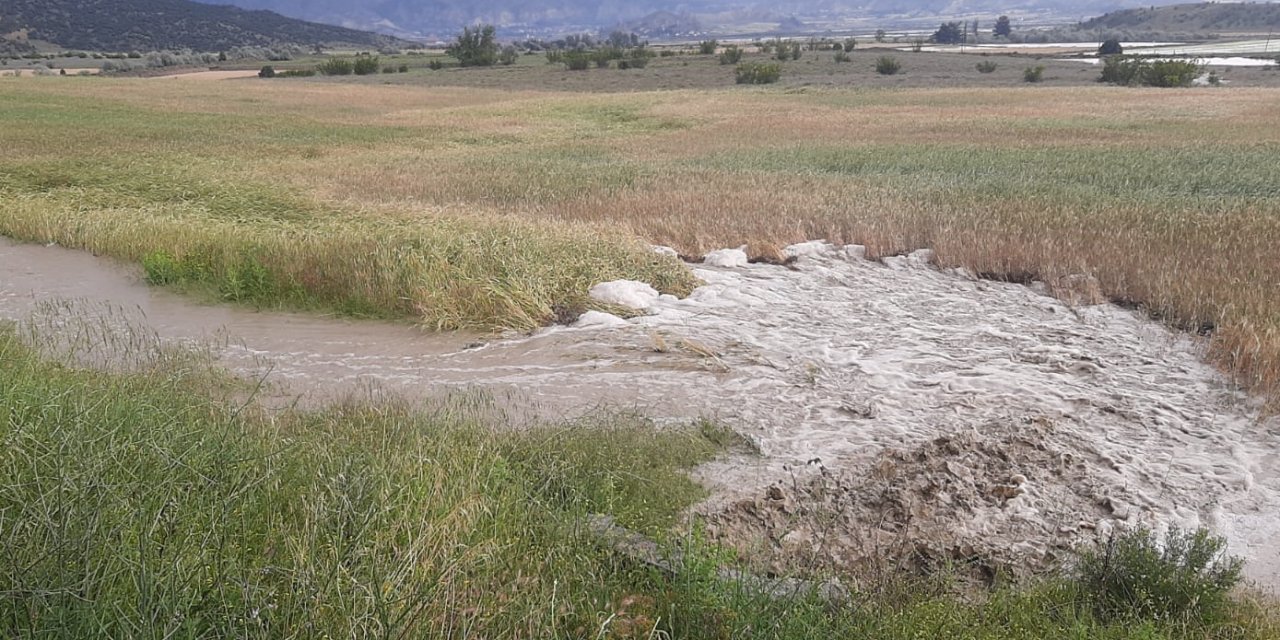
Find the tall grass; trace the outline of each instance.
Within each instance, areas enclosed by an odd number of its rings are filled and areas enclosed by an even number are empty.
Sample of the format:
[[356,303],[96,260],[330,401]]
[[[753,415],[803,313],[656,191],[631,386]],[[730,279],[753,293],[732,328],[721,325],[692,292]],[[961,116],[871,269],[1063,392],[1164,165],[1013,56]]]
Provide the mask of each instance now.
[[[420,316],[433,326],[529,326],[546,320],[550,308],[580,306],[589,281],[629,276],[678,294],[692,284],[676,263],[656,264],[632,238],[673,245],[687,255],[746,243],[754,255],[775,254],[784,244],[817,238],[868,245],[873,256],[931,246],[943,264],[1013,279],[1083,273],[1097,277],[1105,294],[1187,329],[1208,333],[1213,358],[1248,387],[1280,397],[1280,266],[1271,245],[1280,234],[1280,197],[1270,165],[1280,126],[1272,91],[1241,89],[1226,94],[1113,88],[766,92],[706,91],[611,95],[540,94],[370,86],[301,83],[206,87],[121,81],[124,85],[29,83],[0,95],[0,114],[24,125],[0,129],[0,143],[14,152],[0,160],[0,232],[34,240],[57,241],[138,261],[155,251],[173,258],[204,241],[216,243],[237,276],[269,261],[281,284],[261,297],[296,296],[295,283],[309,283],[326,306]],[[283,116],[273,123],[255,117],[264,108]],[[244,264],[245,247],[261,259]]]

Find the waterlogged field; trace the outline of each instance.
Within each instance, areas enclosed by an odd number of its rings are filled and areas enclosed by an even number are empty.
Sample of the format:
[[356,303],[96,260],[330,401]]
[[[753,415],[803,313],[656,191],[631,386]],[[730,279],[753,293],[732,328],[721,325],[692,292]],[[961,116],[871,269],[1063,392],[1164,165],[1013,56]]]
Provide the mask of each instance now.
[[1212,357],[1248,387],[1274,391],[1280,386],[1280,264],[1273,244],[1280,235],[1280,187],[1273,174],[1280,126],[1272,90],[1172,91],[1109,88],[862,91],[695,91],[625,94],[540,93],[256,80],[191,83],[51,79],[0,84],[0,145],[0,233],[24,240],[57,243],[143,263],[153,282],[208,290],[226,299],[410,319],[438,328],[528,328],[572,316],[591,305],[585,290],[595,282],[624,278],[648,281],[664,293],[687,294],[695,282],[678,261],[650,253],[645,242],[670,245],[687,255],[744,244],[756,257],[777,258],[782,245],[816,238],[867,245],[873,257],[930,246],[941,263],[1000,278],[1048,280],[1081,273],[1096,277],[1105,296],[1139,306],[1180,327],[1212,334]]
[[[863,244],[872,258],[931,248],[937,264],[1022,283],[1038,279],[1065,293],[1091,275],[1104,295],[1207,339],[1209,357],[1246,386],[1275,398],[1280,394],[1280,184],[1274,178],[1280,123],[1272,90],[1142,90],[1108,87],[873,90],[790,87],[628,93],[441,88],[363,82],[56,78],[0,82],[0,236],[86,250],[139,264],[152,284],[239,304],[398,319],[441,329],[527,329],[572,319],[591,307],[590,285],[627,277],[682,296],[699,284],[684,264],[649,247],[668,244],[687,256],[743,244],[756,259],[780,261],[784,245],[814,239]],[[778,599],[716,576],[736,561],[685,523],[680,514],[706,494],[684,472],[744,444],[739,437],[702,422],[666,427],[608,414],[514,431],[492,400],[466,394],[413,406],[380,398],[306,410],[270,410],[244,401],[253,390],[214,371],[197,355],[139,343],[138,353],[159,355],[124,372],[89,371],[40,351],[41,337],[0,326],[0,469],[0,635],[167,637],[331,635],[646,638],[652,637],[1271,638],[1279,626],[1268,606],[1231,594],[1232,571],[1212,566],[1212,544],[1175,537],[1162,551],[1125,542],[1098,561],[1013,590],[997,585],[984,598],[956,597],[945,570],[918,581],[890,569],[850,578],[852,606],[833,606],[813,593]],[[591,513],[603,513],[686,552],[674,571],[652,567],[602,542],[582,526]],[[1144,384],[1179,386],[1143,373]]]

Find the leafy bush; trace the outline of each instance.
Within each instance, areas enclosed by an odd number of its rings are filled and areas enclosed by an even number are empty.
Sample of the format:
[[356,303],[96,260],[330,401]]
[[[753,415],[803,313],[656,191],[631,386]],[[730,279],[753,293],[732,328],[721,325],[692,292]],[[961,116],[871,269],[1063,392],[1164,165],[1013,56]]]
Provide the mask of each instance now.
[[976,68],[980,73],[988,74],[994,72],[998,66],[994,61],[987,60],[977,63]]
[[738,64],[741,60],[743,53],[742,49],[741,49],[735,45],[730,45],[723,50],[718,58],[721,65]]
[[352,64],[353,73],[356,75],[367,75],[376,74],[379,70],[380,66],[378,57],[369,55],[357,55]]
[[834,55],[834,61],[837,63],[850,62],[851,58],[847,52],[843,50],[837,50]]
[[440,70],[444,68],[444,63],[437,59],[432,59],[428,64],[428,68],[432,70]]
[[1229,604],[1228,594],[1242,579],[1242,560],[1224,555],[1225,541],[1202,528],[1190,533],[1172,527],[1162,540],[1147,529],[1140,528],[1114,534],[1102,545],[1081,554],[1074,581],[1099,617],[1104,620],[1137,619],[1217,621],[1223,619]]
[[789,43],[781,41],[778,41],[774,47],[775,53],[774,58],[780,61],[786,61],[791,59],[791,48]]
[[843,47],[845,52],[852,52],[856,48],[857,42],[855,38],[847,38],[844,43]]
[[791,46],[790,56],[792,60],[797,60],[801,58],[802,54],[802,45],[798,42],[793,42]]
[[1158,87],[1189,87],[1202,70],[1202,66],[1196,62],[1183,60],[1157,60],[1149,64],[1144,73],[1143,83],[1149,86]]
[[933,41],[940,44],[957,44],[963,42],[965,34],[963,30],[961,22],[946,22],[941,24],[939,28],[932,36]]
[[901,64],[894,58],[890,56],[882,56],[877,59],[875,66],[876,72],[882,75],[895,75],[901,71]]
[[398,68],[398,72],[401,73],[407,73],[409,70],[409,66],[406,64],[401,64]]
[[277,72],[275,77],[281,78],[300,77],[312,77],[316,75],[316,71],[313,69],[294,69],[290,70],[285,70]]
[[351,75],[354,70],[354,64],[350,59],[340,58],[332,58],[316,66],[316,69],[320,74],[328,76],[334,76]]
[[261,68],[258,74],[258,78],[273,78],[276,76],[276,72],[271,65],[266,65]]
[[767,84],[777,82],[780,78],[781,66],[775,63],[745,63],[739,65],[734,72],[737,84]]
[[496,41],[495,28],[491,25],[481,25],[474,27],[465,27],[462,33],[457,36],[455,42],[446,49],[446,54],[459,60],[461,66],[491,66],[497,62],[499,53],[499,48]]
[[1110,56],[1105,59],[1100,81],[1124,86],[1182,87],[1189,86],[1202,70],[1202,66],[1192,61],[1178,60],[1158,60],[1154,61],[1120,56]]
[[585,70],[589,68],[592,61],[591,57],[587,54],[583,52],[571,52],[564,55],[562,59],[569,70]]
[[706,55],[710,55],[715,54],[718,47],[718,41],[713,39],[709,40],[699,42],[699,54]]
[[503,48],[498,57],[498,62],[503,65],[512,65],[518,60],[519,54],[515,47],[509,45]]
[[1038,83],[1042,81],[1045,68],[1044,66],[1037,66],[1033,67],[1029,67],[1025,68],[1023,78],[1026,83]]

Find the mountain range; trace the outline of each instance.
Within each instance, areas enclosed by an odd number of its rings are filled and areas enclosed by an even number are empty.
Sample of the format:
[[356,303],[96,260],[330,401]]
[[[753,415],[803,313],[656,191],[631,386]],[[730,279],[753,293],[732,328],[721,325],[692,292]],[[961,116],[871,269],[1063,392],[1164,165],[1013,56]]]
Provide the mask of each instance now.
[[480,23],[494,24],[507,33],[554,30],[603,29],[653,19],[654,14],[681,16],[714,31],[729,21],[744,22],[743,15],[754,17],[752,24],[780,23],[795,19],[807,24],[829,24],[853,17],[889,19],[954,18],[969,16],[1015,14],[1061,17],[1067,23],[1119,9],[1169,4],[1178,0],[906,0],[783,0],[771,3],[717,0],[519,0],[486,0],[479,2],[464,0],[200,0],[206,2],[230,2],[241,7],[274,11],[288,16],[399,35],[448,35],[465,25]]

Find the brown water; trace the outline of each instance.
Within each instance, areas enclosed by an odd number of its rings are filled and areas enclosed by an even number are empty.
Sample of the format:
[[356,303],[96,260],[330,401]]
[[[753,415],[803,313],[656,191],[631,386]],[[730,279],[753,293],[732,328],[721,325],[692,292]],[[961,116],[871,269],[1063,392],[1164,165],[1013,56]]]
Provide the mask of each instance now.
[[[146,285],[139,268],[64,248],[19,244],[0,238],[0,317],[20,322],[46,301],[67,300],[87,314],[108,304],[140,323],[163,339],[214,344],[221,364],[247,378],[266,375],[278,396],[294,396],[306,404],[328,401],[371,386],[415,399],[459,389],[484,389],[521,415],[559,420],[603,408],[651,412],[668,417],[690,416],[679,381],[664,381],[670,358],[630,357],[638,353],[633,347],[583,343],[568,331],[535,337],[426,332],[410,325],[250,309],[238,306],[205,304]],[[634,376],[648,370],[652,378],[644,385],[635,384]],[[609,379],[630,378],[634,384],[611,384]]]
[[[780,504],[835,505],[837,520],[823,520],[849,548],[819,538],[789,511],[771,518],[773,503],[757,504],[770,484],[804,488],[820,466],[863,492],[881,491],[886,483],[867,470],[886,465],[901,468],[897,490],[928,513],[928,527],[914,530],[941,548],[957,545],[1000,556],[1042,559],[1107,529],[1134,524],[1206,526],[1222,533],[1261,583],[1280,587],[1280,421],[1259,417],[1255,403],[1199,357],[1201,344],[1110,304],[1073,309],[1027,286],[982,281],[931,267],[925,253],[867,262],[859,252],[810,243],[792,249],[800,258],[791,268],[757,265],[694,269],[705,284],[685,300],[655,299],[646,315],[610,326],[553,328],[529,335],[428,334],[408,326],[198,304],[142,285],[136,269],[56,247],[24,246],[0,241],[0,317],[22,319],[42,300],[71,299],[135,309],[162,338],[184,340],[226,336],[218,356],[230,370],[249,376],[269,371],[281,394],[321,402],[370,384],[414,398],[459,389],[483,388],[522,416],[560,418],[600,407],[635,409],[657,418],[711,417],[749,436],[761,447],[762,459],[714,462],[700,472],[717,493],[703,508],[731,536],[765,535],[785,553],[857,553],[861,533],[882,525],[880,507],[799,489]],[[928,490],[939,482],[955,484],[958,498],[944,505]]]

